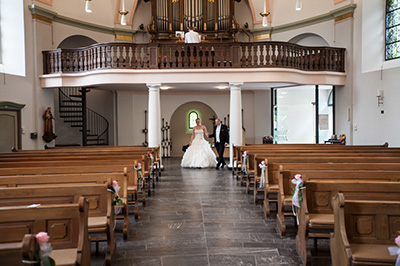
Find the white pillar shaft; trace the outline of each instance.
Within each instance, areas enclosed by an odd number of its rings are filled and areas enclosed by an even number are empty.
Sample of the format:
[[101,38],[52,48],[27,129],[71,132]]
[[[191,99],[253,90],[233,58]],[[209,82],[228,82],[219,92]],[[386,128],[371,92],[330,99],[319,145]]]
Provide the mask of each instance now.
[[146,84],[149,89],[148,116],[148,147],[156,147],[161,144],[161,119],[160,96],[160,90],[161,84]]
[[230,83],[230,118],[229,122],[230,130],[230,166],[233,166],[233,145],[237,146],[238,145],[242,145],[242,107],[241,87],[244,83]]

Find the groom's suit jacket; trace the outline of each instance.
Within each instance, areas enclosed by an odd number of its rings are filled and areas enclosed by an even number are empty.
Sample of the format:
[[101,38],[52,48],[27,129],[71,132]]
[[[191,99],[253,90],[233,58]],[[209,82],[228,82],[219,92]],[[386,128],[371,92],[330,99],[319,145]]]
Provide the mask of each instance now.
[[[229,134],[227,126],[223,124],[221,124],[220,134],[219,139],[220,137],[220,143],[229,143]],[[214,143],[216,143],[216,134],[217,126],[214,126],[213,134],[209,135],[209,137],[214,137]]]

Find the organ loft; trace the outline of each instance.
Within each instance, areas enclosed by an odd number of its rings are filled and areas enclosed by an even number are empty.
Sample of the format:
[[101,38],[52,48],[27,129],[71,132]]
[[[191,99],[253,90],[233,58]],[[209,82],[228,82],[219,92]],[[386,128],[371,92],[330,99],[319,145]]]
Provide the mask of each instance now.
[[148,30],[151,35],[151,42],[166,41],[177,41],[176,31],[187,31],[189,27],[194,27],[198,33],[202,35],[202,40],[219,40],[228,42],[236,41],[236,35],[240,28],[235,18],[235,9],[234,11],[235,1],[240,3],[240,0],[151,0],[152,10],[152,16],[150,24],[148,26]]

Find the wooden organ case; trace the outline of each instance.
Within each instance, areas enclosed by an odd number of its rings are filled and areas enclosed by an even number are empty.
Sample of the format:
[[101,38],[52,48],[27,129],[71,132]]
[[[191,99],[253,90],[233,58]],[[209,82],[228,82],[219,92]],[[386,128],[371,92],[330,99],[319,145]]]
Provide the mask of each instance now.
[[151,35],[151,42],[167,40],[178,40],[175,36],[175,31],[183,31],[187,32],[190,26],[195,27],[197,32],[204,36],[205,40],[215,40],[236,41],[236,34],[239,30],[239,26],[235,19],[234,11],[235,1],[240,2],[240,0],[151,0],[152,10],[152,16],[150,24],[148,26],[148,30]]

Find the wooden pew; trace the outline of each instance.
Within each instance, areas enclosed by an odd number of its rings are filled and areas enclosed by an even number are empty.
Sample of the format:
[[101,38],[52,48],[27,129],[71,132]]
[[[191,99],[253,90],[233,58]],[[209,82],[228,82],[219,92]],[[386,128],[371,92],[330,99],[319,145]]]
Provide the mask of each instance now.
[[[73,185],[80,184],[78,185],[93,184],[108,184],[110,179],[117,181],[120,187],[119,195],[123,203],[122,210],[122,217],[116,217],[124,219],[123,231],[123,235],[125,242],[128,238],[129,226],[128,200],[127,197],[127,177],[126,172],[120,173],[111,172],[109,173],[98,173],[68,174],[28,175],[12,176],[0,176],[0,189],[3,187],[15,187],[50,186],[59,185],[63,186],[68,185]],[[138,202],[135,203],[135,217],[138,216]]]
[[[58,185],[47,185],[16,187],[0,188],[0,207],[11,206],[25,206],[33,204],[39,204],[43,205],[77,203],[80,197],[85,197],[89,202],[88,227],[89,233],[103,233],[103,236],[91,236],[90,240],[97,243],[99,241],[107,241],[106,260],[106,265],[111,265],[112,258],[114,253],[116,244],[114,231],[115,223],[114,209],[111,204],[111,178],[107,184],[79,184],[79,187],[75,184],[62,186]],[[17,179],[21,177],[13,177]]]
[[55,261],[57,265],[90,265],[90,244],[88,236],[88,203],[82,196],[77,203],[71,204],[60,204],[44,205],[34,208],[29,208],[26,206],[0,207],[0,260],[3,265],[22,265],[22,258],[21,254],[22,244],[25,234],[35,234],[41,232],[48,232],[53,250],[51,256]]
[[334,208],[334,230],[330,238],[330,245],[332,264],[334,266],[367,265],[394,265],[398,256],[389,256],[388,247],[395,246],[394,240],[400,233],[400,229],[398,225],[400,222],[400,201],[374,201],[371,199],[365,200],[347,200],[344,194],[338,193],[334,200],[333,206]]
[[340,183],[335,180],[309,180],[304,182],[303,197],[301,204],[301,209],[298,213],[299,224],[296,239],[296,247],[302,262],[307,265],[311,263],[311,252],[308,243],[309,238],[314,238],[316,243],[316,239],[321,238],[329,238],[334,226],[332,199],[338,193],[343,193],[347,199],[351,200],[392,201],[398,201],[400,205],[400,182],[368,181],[340,180]]
[[301,173],[303,180],[322,180],[326,179],[333,180],[340,182],[343,180],[359,180],[363,181],[365,180],[388,181],[400,181],[400,171],[360,170],[301,170],[303,171],[295,170],[291,171],[283,171],[283,174],[279,174],[279,187],[277,215],[277,228],[282,237],[284,237],[286,231],[285,216],[293,217],[293,212],[284,210],[292,206],[292,189],[294,186],[291,182],[295,174]]
[[[278,175],[279,165],[283,165],[286,170],[286,165],[297,163],[297,165],[304,164],[306,168],[306,166],[312,163],[318,164],[322,164],[349,163],[353,163],[376,164],[376,163],[383,164],[400,164],[400,158],[394,157],[345,157],[347,158],[339,157],[332,157],[326,156],[324,157],[307,157],[297,158],[275,157],[270,157],[265,159],[267,166],[267,183],[264,189],[264,200],[263,205],[264,209],[265,217],[269,217],[270,213],[270,204],[273,200],[271,202],[271,196],[277,195],[279,188],[279,182]],[[258,155],[261,157],[265,157],[268,155]],[[319,166],[316,165],[314,168]]]

